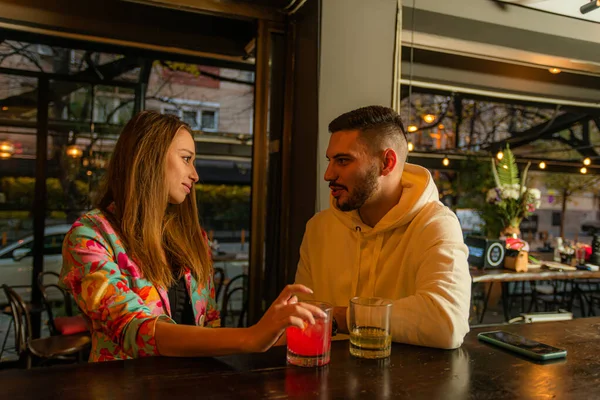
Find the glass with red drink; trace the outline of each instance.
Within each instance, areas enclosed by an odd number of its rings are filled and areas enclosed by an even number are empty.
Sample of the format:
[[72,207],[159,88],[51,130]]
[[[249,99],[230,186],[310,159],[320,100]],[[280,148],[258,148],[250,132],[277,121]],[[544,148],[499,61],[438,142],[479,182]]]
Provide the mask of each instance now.
[[308,367],[320,366],[328,364],[330,360],[330,355],[333,307],[331,304],[313,301],[305,301],[305,303],[314,305],[322,309],[326,314],[326,318],[316,318],[314,326],[306,321],[303,328],[293,327],[288,327],[286,331],[287,339],[287,360],[290,364],[299,366]]

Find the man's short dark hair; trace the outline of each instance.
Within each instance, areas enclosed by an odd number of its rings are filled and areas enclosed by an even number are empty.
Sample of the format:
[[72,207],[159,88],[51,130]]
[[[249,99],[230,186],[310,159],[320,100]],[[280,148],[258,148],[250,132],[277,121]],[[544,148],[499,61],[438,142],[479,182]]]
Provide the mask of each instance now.
[[329,132],[333,134],[340,131],[358,130],[364,142],[373,153],[388,147],[393,147],[396,151],[401,151],[406,155],[406,148],[407,142],[406,133],[400,115],[392,108],[380,106],[367,106],[343,114],[334,119],[329,125]]

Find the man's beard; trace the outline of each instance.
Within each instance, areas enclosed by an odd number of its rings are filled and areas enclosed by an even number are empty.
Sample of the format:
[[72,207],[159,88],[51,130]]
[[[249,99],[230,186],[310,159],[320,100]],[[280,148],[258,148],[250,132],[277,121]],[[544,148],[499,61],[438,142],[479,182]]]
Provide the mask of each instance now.
[[373,165],[365,174],[363,178],[357,184],[352,193],[348,192],[348,200],[342,204],[340,203],[339,199],[336,199],[336,206],[342,211],[352,211],[361,208],[365,203],[374,193],[378,187],[378,180],[379,172],[377,166]]

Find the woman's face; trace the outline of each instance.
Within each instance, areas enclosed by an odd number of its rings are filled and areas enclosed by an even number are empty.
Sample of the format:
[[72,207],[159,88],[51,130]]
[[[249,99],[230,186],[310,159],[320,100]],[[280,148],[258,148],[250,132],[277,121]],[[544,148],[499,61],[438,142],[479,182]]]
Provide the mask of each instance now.
[[184,128],[180,128],[176,134],[168,150],[166,164],[166,180],[168,187],[169,203],[174,204],[181,204],[194,188],[194,184],[198,181],[199,177],[196,171],[194,163],[195,155],[195,143],[192,136],[188,130]]

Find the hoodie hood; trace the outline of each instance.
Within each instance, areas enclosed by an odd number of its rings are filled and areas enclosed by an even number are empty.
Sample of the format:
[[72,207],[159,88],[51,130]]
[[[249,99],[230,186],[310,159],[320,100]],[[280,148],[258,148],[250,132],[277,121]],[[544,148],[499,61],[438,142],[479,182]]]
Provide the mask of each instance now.
[[439,201],[439,193],[428,170],[415,164],[405,163],[404,170],[401,179],[401,184],[403,188],[400,200],[374,227],[370,227],[363,223],[359,215],[357,210],[346,212],[342,211],[337,208],[335,198],[330,195],[330,207],[335,216],[346,226],[353,231],[359,228],[366,235],[381,233],[401,226],[409,224],[422,208],[429,203]]

